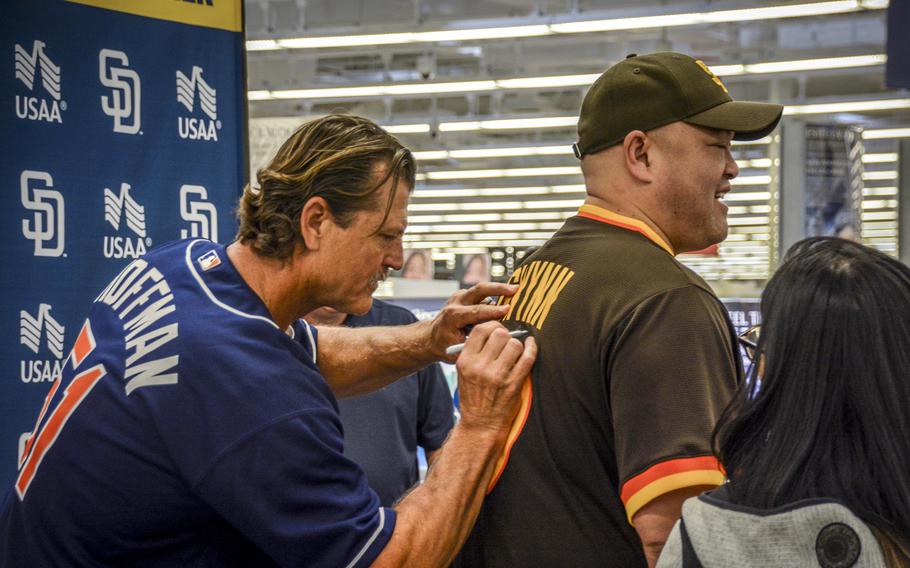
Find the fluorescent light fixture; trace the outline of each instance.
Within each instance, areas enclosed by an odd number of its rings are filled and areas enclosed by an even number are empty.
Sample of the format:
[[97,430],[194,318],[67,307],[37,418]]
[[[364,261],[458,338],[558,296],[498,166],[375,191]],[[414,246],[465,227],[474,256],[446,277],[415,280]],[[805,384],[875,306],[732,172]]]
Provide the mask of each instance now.
[[[735,186],[744,185],[768,185],[771,181],[771,176],[763,175],[758,176],[743,176],[732,179],[731,184]],[[727,195],[733,195],[732,191],[731,193]]]
[[388,132],[393,134],[430,133],[430,125],[426,123],[419,123],[415,124],[409,124],[387,125],[382,127]]
[[535,212],[517,212],[504,214],[503,220],[508,221],[548,220],[564,220],[573,214],[570,212],[558,212],[539,211]]
[[502,187],[459,189],[418,188],[412,196],[413,199],[429,199],[455,197],[470,197],[544,195],[556,192],[556,186],[552,187],[546,186],[531,186],[529,187]]
[[890,99],[859,101],[851,101],[831,103],[825,103],[798,105],[787,105],[784,109],[784,115],[826,114],[846,112],[861,112],[885,110],[894,110],[910,108],[910,98],[904,99]]
[[899,138],[910,137],[910,128],[892,128],[890,129],[877,129],[865,130],[863,133],[863,139],[876,139]]
[[524,206],[524,202],[516,201],[511,202],[467,202],[461,203],[458,209],[463,210],[490,210],[499,211],[513,209],[522,209]]
[[573,200],[558,200],[536,201],[529,201],[525,202],[525,209],[546,209],[569,208],[578,208],[583,204],[584,200],[582,199],[575,199]]
[[582,192],[582,193],[586,191],[586,186],[583,184],[572,184],[568,185],[562,185],[552,186],[553,193],[571,193]]
[[600,73],[582,74],[577,75],[532,77],[496,80],[497,87],[504,89],[545,88],[578,86],[586,86],[590,85],[599,78]]
[[548,25],[529,25],[525,26],[513,26],[489,28],[481,28],[458,30],[447,30],[428,32],[417,32],[410,35],[414,36],[412,42],[442,42],[465,41],[543,36],[552,34]]
[[246,51],[264,51],[271,50],[280,49],[277,41],[273,40],[248,40],[246,43]]
[[897,186],[890,186],[888,187],[863,187],[863,196],[868,197],[888,197],[897,195]]
[[413,41],[414,33],[387,33],[383,34],[368,34],[341,36],[320,36],[277,40],[278,48],[289,49],[305,49],[385,45],[408,43]]
[[898,171],[867,171],[862,174],[863,181],[890,180],[894,180],[898,178]]
[[578,120],[578,116],[562,116],[558,117],[549,117],[505,119],[458,122],[444,122],[439,124],[439,132],[463,131],[490,130],[529,129],[564,127],[576,127]]
[[252,101],[257,100],[268,100],[272,98],[270,92],[266,90],[255,90],[251,91],[247,91],[247,96],[248,100]]
[[[760,74],[833,69],[851,68],[882,65],[886,63],[888,57],[884,54],[866,55],[815,59],[748,64],[743,65],[743,74]],[[711,68],[717,75],[724,76],[717,68]]]
[[[469,93],[505,89],[554,88],[576,86],[588,86],[598,78],[599,74],[572,75],[514,78],[510,79],[445,82],[396,83],[345,87],[332,87],[262,91],[270,96],[255,100],[282,99],[308,99],[361,98],[409,95],[427,95],[451,93]],[[858,56],[728,65],[717,65],[710,67],[717,76],[730,76],[848,68],[879,65],[885,64],[887,57],[883,53]],[[573,124],[578,120],[573,117]]]
[[[429,161],[449,159],[474,159],[508,157],[523,157],[548,155],[567,156],[574,156],[570,141],[562,144],[526,147],[492,147],[470,148],[447,150],[430,150],[413,152],[414,157],[423,161]],[[761,158],[759,159],[742,159],[737,161],[740,167],[761,168],[771,167],[771,159]]]
[[441,160],[448,159],[450,152],[443,150],[438,150],[436,151],[416,151],[412,152],[413,157],[418,160],[428,161],[437,160]]
[[862,200],[862,210],[871,209],[892,209],[897,207],[897,200]]
[[522,168],[506,169],[464,170],[455,170],[428,172],[425,174],[427,179],[436,180],[495,178],[538,176],[573,175],[581,175],[581,168],[577,166],[560,166],[556,167]]
[[755,216],[753,217],[730,217],[728,220],[728,225],[732,226],[753,225],[767,225],[769,221],[768,216]]
[[890,220],[897,220],[897,212],[862,212],[861,217],[862,221]]
[[[439,132],[552,128],[563,127],[576,127],[578,116],[543,117],[453,122],[439,123]],[[884,110],[897,110],[910,108],[910,98],[888,99],[795,105],[791,104],[785,105],[784,115],[831,114],[845,112],[862,112]],[[878,139],[910,137],[910,128],[866,130],[863,135],[864,139]],[[383,127],[391,133],[427,133],[431,130],[427,124],[404,126],[415,129],[410,131],[391,130],[401,125]],[[733,146],[770,144],[770,136],[754,141],[734,141]]]
[[892,163],[898,160],[898,153],[872,153],[870,154],[864,154],[862,160],[863,163]]
[[502,214],[494,214],[451,214],[443,216],[443,221],[448,222],[463,222],[467,223],[476,222],[481,222],[498,221],[502,219]]
[[458,92],[473,92],[493,90],[498,88],[497,82],[492,80],[481,80],[477,81],[450,82],[434,83],[422,83],[391,85],[382,85],[377,87],[380,91],[380,95],[401,95],[424,94],[434,94]]
[[406,32],[308,37],[273,40],[251,40],[246,43],[247,51],[262,51],[280,49],[306,49],[337,48],[418,43],[471,41],[526,37],[536,37],[554,34],[571,34],[686,26],[691,25],[804,17],[848,13],[863,10],[882,9],[888,6],[887,0],[837,0],[831,1],[730,10],[616,18],[544,24],[441,30],[418,32]]
[[441,150],[419,151],[413,153],[414,157],[420,160],[465,159],[493,158],[502,157],[517,157],[541,155],[573,155],[570,144],[566,144],[530,147],[508,147],[470,148],[450,150]]

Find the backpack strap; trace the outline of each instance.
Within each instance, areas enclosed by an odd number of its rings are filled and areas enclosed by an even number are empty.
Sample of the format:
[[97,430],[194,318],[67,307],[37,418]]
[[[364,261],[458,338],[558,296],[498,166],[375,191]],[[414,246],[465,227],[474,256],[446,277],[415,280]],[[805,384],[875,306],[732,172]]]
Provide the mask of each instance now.
[[684,520],[680,518],[680,533],[682,549],[682,568],[704,568],[697,555],[693,547],[686,528]]

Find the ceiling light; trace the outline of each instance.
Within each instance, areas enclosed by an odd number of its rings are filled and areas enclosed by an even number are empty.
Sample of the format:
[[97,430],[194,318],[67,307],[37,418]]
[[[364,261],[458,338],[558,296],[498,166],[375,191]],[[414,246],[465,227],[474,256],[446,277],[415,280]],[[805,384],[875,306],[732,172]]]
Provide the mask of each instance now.
[[910,99],[885,99],[881,100],[855,101],[798,105],[785,105],[784,111],[784,115],[824,114],[846,112],[856,112],[905,109],[910,107]]
[[862,158],[862,163],[890,163],[898,161],[898,153],[871,153],[869,154],[864,154]]
[[357,47],[380,45],[488,40],[525,37],[536,37],[554,34],[570,34],[671,27],[715,23],[736,22],[827,15],[886,8],[888,4],[887,0],[837,0],[833,1],[718,11],[617,18],[545,24],[395,33],[324,36],[282,39],[251,40],[246,42],[247,51],[262,51],[280,49],[311,49]]
[[426,123],[420,123],[416,124],[408,124],[390,125],[382,126],[388,133],[397,134],[422,133],[430,133],[430,125]]
[[863,139],[876,139],[895,138],[910,137],[910,128],[892,128],[890,129],[879,129],[865,130],[863,133]]
[[[532,77],[506,79],[451,82],[422,82],[418,83],[365,85],[361,86],[255,91],[270,95],[256,100],[281,99],[317,99],[362,98],[386,96],[481,92],[502,89],[554,88],[574,86],[588,86],[598,78],[600,74],[582,74],[578,75]],[[887,58],[883,53],[859,56],[727,65],[717,65],[710,67],[717,76],[730,76],[848,68],[884,64]],[[578,119],[573,118],[572,125]]]
[[770,199],[770,192],[730,192],[724,196],[724,201],[734,201],[738,202],[745,201],[765,201]]
[[867,171],[862,174],[863,181],[890,180],[894,180],[898,178],[898,171]]
[[522,118],[516,119],[501,119],[459,122],[445,122],[439,124],[439,132],[460,131],[491,130],[528,129],[577,126],[578,116],[562,116],[557,117]]
[[539,36],[548,35],[552,33],[547,25],[531,25],[527,26],[514,26],[490,28],[481,28],[458,30],[447,30],[428,32],[417,32],[413,34],[412,42],[438,42],[465,41]]
[[771,176],[760,175],[758,176],[743,176],[732,179],[731,184],[735,186],[744,185],[768,185],[771,181]]
[[581,168],[577,166],[561,166],[559,167],[519,168],[507,169],[461,170],[455,170],[428,172],[425,174],[428,179],[437,180],[465,179],[494,178],[536,176],[571,175],[581,175]]
[[[884,54],[854,56],[788,61],[748,64],[744,65],[744,74],[756,74],[833,69],[849,68],[882,65],[886,63],[888,57]],[[718,69],[711,68],[717,75],[724,76]]]

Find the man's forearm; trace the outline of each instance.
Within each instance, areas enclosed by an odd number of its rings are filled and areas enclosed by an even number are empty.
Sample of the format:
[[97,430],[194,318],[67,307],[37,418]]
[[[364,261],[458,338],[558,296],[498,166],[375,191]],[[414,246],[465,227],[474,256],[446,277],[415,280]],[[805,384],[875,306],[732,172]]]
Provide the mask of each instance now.
[[429,341],[429,322],[419,322],[406,326],[374,327],[365,328],[319,327],[317,362],[322,374],[338,397],[345,397],[372,392],[403,376],[410,374],[438,360],[432,350]]
[[425,481],[402,499],[396,506],[397,522],[391,539],[372,566],[377,567],[441,567],[450,565],[466,539],[480,510],[486,487],[492,476],[496,460],[503,447],[505,438],[504,433],[476,432],[468,431],[459,424],[453,430],[445,445],[437,451],[434,463]]

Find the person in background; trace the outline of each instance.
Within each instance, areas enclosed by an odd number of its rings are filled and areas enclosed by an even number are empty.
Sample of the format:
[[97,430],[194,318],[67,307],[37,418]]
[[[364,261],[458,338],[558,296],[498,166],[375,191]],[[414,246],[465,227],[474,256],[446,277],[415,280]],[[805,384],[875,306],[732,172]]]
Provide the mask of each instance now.
[[462,287],[469,287],[477,283],[490,280],[490,262],[488,254],[474,254],[466,262],[461,282]]
[[811,237],[794,245],[763,291],[761,305],[763,320],[749,377],[719,421],[715,434],[716,452],[729,477],[729,484],[684,503],[682,520],[677,524],[657,565],[661,568],[688,567],[811,566],[833,567],[866,566],[910,567],[910,353],[910,268],[881,252],[852,241],[829,237]]
[[780,105],[732,101],[722,82],[700,61],[676,52],[630,57],[607,70],[590,88],[581,107],[576,148],[588,194],[580,210],[514,272],[509,282],[520,283],[521,292],[512,299],[503,325],[528,329],[538,340],[541,350],[523,401],[523,427],[509,438],[514,443],[458,560],[460,567],[562,566],[635,568],[654,564],[686,498],[724,482],[710,443],[714,424],[733,394],[742,372],[734,332],[725,308],[703,279],[675,259],[676,254],[703,249],[727,238],[727,206],[722,202],[739,170],[731,152],[732,139],[759,139],[775,129],[783,110]]
[[401,277],[406,279],[429,280],[433,279],[433,267],[427,253],[422,250],[412,250],[405,261],[401,271]]
[[[344,430],[344,454],[361,466],[366,474],[369,485],[377,494],[383,506],[390,507],[419,480],[417,449],[418,445],[424,449],[428,464],[432,465],[436,455],[454,424],[453,403],[447,382],[437,362],[372,393],[338,399],[339,411]],[[372,308],[365,315],[349,315],[325,306],[309,313],[304,319],[312,325],[358,327],[409,325],[417,321],[416,317],[407,309],[374,298]]]

